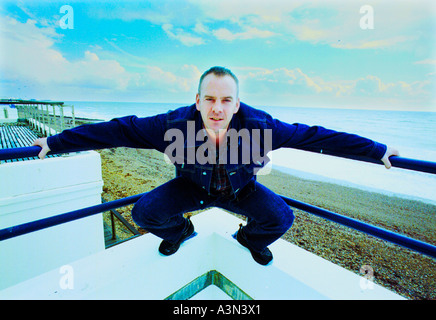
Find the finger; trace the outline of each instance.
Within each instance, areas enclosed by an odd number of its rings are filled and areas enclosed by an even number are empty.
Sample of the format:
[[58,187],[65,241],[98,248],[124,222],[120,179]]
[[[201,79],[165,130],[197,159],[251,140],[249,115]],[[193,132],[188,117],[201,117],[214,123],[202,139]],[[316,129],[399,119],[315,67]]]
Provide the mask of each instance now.
[[39,140],[41,139],[38,139],[34,140],[34,141],[32,145],[33,146],[40,146],[40,141]]
[[389,160],[390,153],[388,152],[386,152],[384,156],[383,156],[381,160],[384,165],[386,169],[390,169],[392,166]]
[[399,153],[397,149],[393,148],[388,146],[386,151],[382,159],[381,160],[387,169],[389,169],[393,166],[392,165],[389,158],[392,156],[399,156]]
[[386,169],[390,169],[392,166],[391,161],[390,163],[389,158],[386,157],[384,160],[382,160],[384,164]]
[[38,155],[38,156],[40,159],[44,159],[45,158],[47,153],[51,151],[49,147],[48,146],[46,138],[41,138],[35,140],[32,145],[41,147],[41,149]]
[[38,157],[42,160],[43,160],[48,152],[49,151],[44,148],[42,148],[38,155]]

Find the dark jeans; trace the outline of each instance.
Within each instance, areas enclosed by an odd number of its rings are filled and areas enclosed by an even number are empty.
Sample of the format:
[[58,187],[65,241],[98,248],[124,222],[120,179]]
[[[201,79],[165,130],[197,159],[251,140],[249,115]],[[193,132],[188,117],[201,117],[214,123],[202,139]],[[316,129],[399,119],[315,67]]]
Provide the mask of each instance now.
[[259,252],[279,238],[291,227],[294,217],[292,210],[279,196],[264,186],[257,182],[250,183],[238,194],[238,198],[233,200],[227,200],[211,195],[194,183],[183,177],[177,177],[149,192],[138,200],[132,211],[132,219],[141,227],[161,238],[174,243],[180,239],[188,221],[182,217],[184,213],[210,207],[218,207],[248,217],[247,225],[243,229],[248,242],[251,248]]

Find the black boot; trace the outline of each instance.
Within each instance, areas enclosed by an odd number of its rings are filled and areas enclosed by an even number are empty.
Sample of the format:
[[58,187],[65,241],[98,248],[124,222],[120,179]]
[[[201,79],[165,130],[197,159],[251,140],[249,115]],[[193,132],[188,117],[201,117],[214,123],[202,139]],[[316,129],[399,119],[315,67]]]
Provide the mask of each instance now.
[[246,237],[243,232],[242,225],[243,224],[240,224],[240,228],[238,231],[236,236],[236,240],[243,246],[247,248],[250,252],[254,260],[258,263],[262,265],[266,265],[272,261],[273,257],[272,253],[267,247],[261,251],[260,252],[256,251],[253,250],[249,245],[247,241]]
[[194,227],[192,223],[189,218],[187,219],[188,223],[187,227],[185,228],[179,241],[175,243],[172,243],[168,241],[164,240],[161,243],[159,247],[159,252],[164,255],[167,256],[174,254],[179,248],[181,244],[182,243],[194,233]]

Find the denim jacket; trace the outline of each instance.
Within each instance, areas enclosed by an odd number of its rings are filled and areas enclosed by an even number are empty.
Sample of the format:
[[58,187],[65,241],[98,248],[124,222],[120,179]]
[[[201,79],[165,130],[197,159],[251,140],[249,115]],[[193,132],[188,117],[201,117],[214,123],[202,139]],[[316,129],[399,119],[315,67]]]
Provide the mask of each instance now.
[[[216,159],[208,156],[207,139],[205,134],[201,134],[203,124],[200,113],[194,104],[154,116],[141,118],[130,116],[119,118],[106,122],[85,125],[64,131],[57,135],[48,138],[48,145],[53,152],[61,152],[119,147],[125,147],[155,149],[168,155],[176,167],[176,173],[192,181],[210,193],[210,187],[213,167],[216,161],[200,161],[197,155],[205,155],[207,160]],[[266,155],[268,151],[284,147],[319,152],[344,154],[369,157],[375,160],[380,160],[386,151],[386,145],[355,135],[331,130],[318,126],[309,126],[302,124],[289,124],[274,118],[266,112],[253,108],[241,102],[239,110],[232,119],[228,128],[239,134],[244,130],[250,134],[251,143],[245,144],[244,135],[236,135],[237,140],[227,144],[227,154],[223,157],[234,196],[251,181],[256,179],[256,172],[269,161]],[[183,138],[183,146],[181,151],[180,142],[176,143],[177,137],[170,132],[180,133]],[[180,151],[177,157],[172,151]],[[229,157],[233,151],[233,159]],[[271,133],[271,139],[267,138]]]

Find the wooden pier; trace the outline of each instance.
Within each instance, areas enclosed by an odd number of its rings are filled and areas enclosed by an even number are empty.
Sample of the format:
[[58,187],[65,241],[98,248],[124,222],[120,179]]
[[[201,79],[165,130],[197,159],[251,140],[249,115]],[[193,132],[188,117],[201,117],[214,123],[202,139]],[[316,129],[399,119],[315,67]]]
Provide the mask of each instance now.
[[[0,149],[24,147],[31,146],[34,140],[40,137],[53,135],[69,128],[76,126],[74,111],[74,106],[70,105],[65,105],[64,102],[52,101],[22,100],[20,99],[0,99],[0,105],[7,105],[12,108],[11,110],[16,109],[15,113],[16,119],[6,119],[9,112],[7,108],[4,108],[5,117],[4,122],[0,121]],[[12,162],[33,159],[37,157],[32,158],[15,159],[0,162]],[[71,112],[65,112],[65,107]],[[49,157],[55,157],[59,155],[53,155]]]
[[[31,130],[28,126],[22,123],[13,123],[9,124],[0,124],[0,149],[4,149],[24,147],[32,146],[34,140],[39,138],[36,132]],[[8,160],[1,160],[0,163],[14,162],[28,160],[37,159],[37,157],[30,157],[28,158],[24,158]],[[46,157],[59,157],[59,155],[49,155]]]
[[73,105],[65,105],[64,102],[54,101],[22,100],[20,99],[0,99],[0,105],[8,105],[17,110],[18,120],[27,122],[31,127],[39,132],[44,136],[50,136],[63,131],[64,130],[76,126],[75,120],[74,107]]

